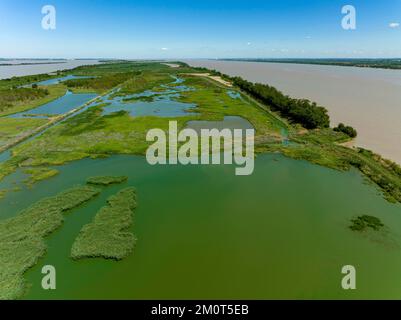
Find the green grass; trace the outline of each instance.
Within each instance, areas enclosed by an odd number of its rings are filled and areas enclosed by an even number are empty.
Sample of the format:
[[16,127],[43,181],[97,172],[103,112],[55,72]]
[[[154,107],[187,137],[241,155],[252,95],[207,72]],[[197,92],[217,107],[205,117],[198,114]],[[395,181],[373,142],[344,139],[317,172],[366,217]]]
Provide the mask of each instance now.
[[[176,120],[180,129],[185,128],[188,120],[223,120],[225,115],[236,115],[241,116],[250,121],[255,127],[258,135],[264,136],[268,135],[280,141],[282,127],[280,127],[271,115],[245,99],[235,99],[230,97],[226,91],[205,80],[194,77],[186,80],[185,84],[195,88],[197,90],[182,93],[182,97],[177,99],[187,102],[197,102],[198,106],[194,111],[198,114],[190,113],[184,117],[172,118],[152,116],[132,117],[126,112],[122,111],[102,116],[102,109],[107,108],[107,104],[98,105],[90,108],[84,112],[52,128],[36,139],[14,148],[13,156],[20,159],[16,166],[34,166],[57,165],[87,157],[95,157],[116,154],[138,154],[143,155],[150,143],[146,142],[146,135],[149,129],[158,128],[168,131],[169,121]],[[15,158],[0,165],[0,171],[10,172],[15,165]],[[169,76],[170,83],[174,80]]]
[[125,83],[120,92],[115,94],[119,96],[123,96],[129,94],[133,94],[142,92],[146,90],[151,90],[164,84],[169,84],[172,80],[170,73],[157,73],[145,72],[141,72],[135,75],[129,80]]
[[[0,163],[0,173],[7,173],[19,166],[29,166],[60,165],[70,161],[77,160],[87,157],[92,157],[105,156],[115,154],[144,154],[147,148],[150,143],[146,142],[146,134],[149,129],[154,128],[160,128],[166,131],[168,130],[168,120],[176,120],[172,118],[148,117],[143,117],[133,118],[126,112],[120,112],[102,117],[102,107],[92,107],[86,111],[56,126],[51,128],[42,135],[36,139],[25,143],[14,148],[13,153],[13,157],[4,163]],[[185,125],[186,121],[194,118],[190,117],[183,117],[177,121],[182,129]]]
[[73,188],[50,198],[43,199],[34,204],[14,217],[6,220],[0,221],[0,299],[16,299],[22,296],[26,291],[28,286],[23,276],[26,271],[37,263],[39,259],[45,255],[46,251],[46,245],[43,239],[50,235],[63,224],[64,214],[69,211],[88,201],[100,193],[99,189],[87,186]]
[[127,72],[125,73],[120,73],[108,74],[94,78],[84,79],[74,79],[63,82],[67,87],[77,93],[90,92],[96,92],[101,94],[121,84],[134,76],[133,72]]
[[341,132],[333,131],[335,130],[328,128],[324,128],[326,129],[320,129],[310,130],[301,136],[302,140],[303,141],[307,142],[320,144],[339,143],[343,143],[349,141],[350,141],[350,137],[347,135]]
[[0,118],[0,148],[5,145],[8,144],[20,136],[28,132],[30,132],[39,127],[47,123],[48,119],[41,119],[37,118],[33,119],[23,118]]
[[29,175],[29,178],[24,182],[29,186],[33,186],[36,182],[48,179],[55,176],[59,173],[59,171],[55,169],[51,169],[46,167],[34,167],[32,168],[27,168],[23,170],[24,173]]
[[87,184],[93,185],[106,186],[114,184],[120,184],[127,181],[128,179],[128,177],[124,176],[118,176],[120,177],[112,176],[100,176],[98,177],[92,177],[87,180]]
[[133,213],[136,206],[136,193],[134,188],[128,188],[121,191],[108,199],[108,205],[102,208],[96,215],[92,222],[84,226],[73,244],[71,251],[71,258],[76,259],[102,257],[102,258],[120,260],[128,256],[133,251],[136,240],[130,229],[133,222]]
[[278,121],[277,117],[268,111],[261,109],[257,103],[243,95],[241,99],[232,98],[228,94],[226,89],[211,81],[202,77],[190,76],[192,77],[185,76],[185,80],[184,84],[197,90],[188,91],[181,93],[180,101],[188,103],[193,103],[198,106],[195,111],[202,113],[202,120],[223,120],[224,116],[239,116],[249,121],[254,126],[257,136],[271,136],[280,139],[282,130],[287,130],[287,126],[282,121]]

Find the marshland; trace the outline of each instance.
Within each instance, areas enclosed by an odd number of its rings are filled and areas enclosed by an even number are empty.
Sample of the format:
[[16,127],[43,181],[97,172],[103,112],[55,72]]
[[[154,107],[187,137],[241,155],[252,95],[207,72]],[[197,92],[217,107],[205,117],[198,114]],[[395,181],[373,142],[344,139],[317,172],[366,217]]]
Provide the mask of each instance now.
[[[397,235],[401,233],[401,173],[398,165],[366,149],[346,147],[342,144],[352,139],[348,134],[335,129],[323,106],[301,101],[281,99],[278,91],[250,83],[208,70],[209,74],[231,82],[230,88],[212,78],[195,75],[206,71],[175,61],[175,67],[156,62],[117,62],[77,68],[57,76],[64,77],[70,75],[85,77],[31,89],[50,91],[60,87],[61,96],[70,91],[74,94],[92,94],[99,98],[32,138],[13,146],[0,164],[0,190],[5,190],[0,203],[0,227],[11,223],[17,229],[24,228],[26,213],[43,204],[72,188],[85,188],[89,201],[76,201],[74,206],[68,205],[68,216],[56,208],[52,213],[57,218],[47,233],[39,232],[26,245],[34,246],[37,253],[31,263],[20,265],[20,258],[9,254],[14,240],[1,242],[9,267],[1,270],[8,287],[17,284],[13,298],[138,298],[142,299],[205,298],[345,298],[349,295],[337,285],[341,266],[350,263],[370,266],[360,272],[367,282],[351,297],[360,298],[393,298],[400,294],[397,284],[401,262],[398,246],[389,248],[387,241],[374,242],[349,229],[351,219],[365,215],[375,217],[388,227],[392,243],[401,241]],[[145,138],[149,129],[158,128],[168,131],[169,120],[177,121],[179,128],[216,124],[235,116],[234,126],[245,125],[255,129],[256,156],[254,173],[246,177],[235,177],[233,165],[197,166],[150,166],[143,155],[149,145]],[[57,292],[42,291],[40,266],[54,264],[63,276],[59,278]],[[13,121],[10,110],[26,112],[49,103],[32,96],[26,104],[16,100],[0,120]],[[56,77],[43,75],[36,78],[13,79],[11,88]],[[114,242],[109,251],[97,248],[119,234],[130,241]],[[11,140],[16,135],[13,125],[2,134]],[[21,124],[21,130],[32,130],[33,123]],[[136,195],[140,201],[133,221],[132,209],[136,206]],[[18,275],[17,282],[9,278],[10,271]],[[313,113],[298,112],[301,105]],[[76,187],[88,181],[88,187]]]

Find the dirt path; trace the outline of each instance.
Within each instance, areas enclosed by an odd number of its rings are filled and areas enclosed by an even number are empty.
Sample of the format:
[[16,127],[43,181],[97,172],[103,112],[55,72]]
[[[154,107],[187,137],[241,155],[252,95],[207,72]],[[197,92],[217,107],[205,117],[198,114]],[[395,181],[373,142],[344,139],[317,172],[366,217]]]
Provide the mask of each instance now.
[[219,76],[213,76],[208,73],[186,73],[188,74],[183,74],[185,75],[194,76],[205,77],[215,81],[221,84],[222,84],[227,87],[232,87],[233,85],[229,82],[225,80],[224,80]]

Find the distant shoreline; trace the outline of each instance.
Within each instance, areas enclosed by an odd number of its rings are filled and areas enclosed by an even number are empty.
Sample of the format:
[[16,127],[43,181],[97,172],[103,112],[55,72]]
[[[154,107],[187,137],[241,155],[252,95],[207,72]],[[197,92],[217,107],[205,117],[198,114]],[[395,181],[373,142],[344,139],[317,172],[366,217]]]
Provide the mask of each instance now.
[[64,59],[57,60],[53,59],[46,61],[42,60],[14,59],[0,59],[0,80],[5,79],[9,79],[13,77],[18,77],[52,73],[57,71],[70,70],[80,66],[87,65],[93,65],[101,63],[99,60],[90,60],[86,59],[78,60],[62,60]]
[[367,59],[369,58],[361,59],[348,58],[330,59],[312,59],[314,58],[306,59],[298,59],[294,58],[280,59],[270,59],[254,58],[256,59],[248,58],[229,58],[225,59],[218,59],[218,61],[228,61],[251,62],[283,63],[317,65],[339,66],[350,67],[371,68],[382,69],[401,70],[401,58],[377,59]]
[[67,62],[65,61],[60,61],[56,62],[40,62],[36,63],[34,62],[18,63],[14,64],[10,63],[0,63],[0,66],[19,66],[36,65],[41,65],[58,64],[62,64]]

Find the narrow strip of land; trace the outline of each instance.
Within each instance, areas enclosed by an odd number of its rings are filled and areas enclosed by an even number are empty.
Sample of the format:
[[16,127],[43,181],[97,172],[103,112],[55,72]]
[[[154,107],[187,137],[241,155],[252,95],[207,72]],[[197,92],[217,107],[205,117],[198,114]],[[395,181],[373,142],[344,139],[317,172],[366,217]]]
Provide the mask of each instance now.
[[221,84],[222,84],[227,87],[233,87],[233,85],[229,82],[225,80],[224,80],[219,76],[214,76],[209,73],[188,73],[182,75],[195,76],[205,77],[213,80]]

